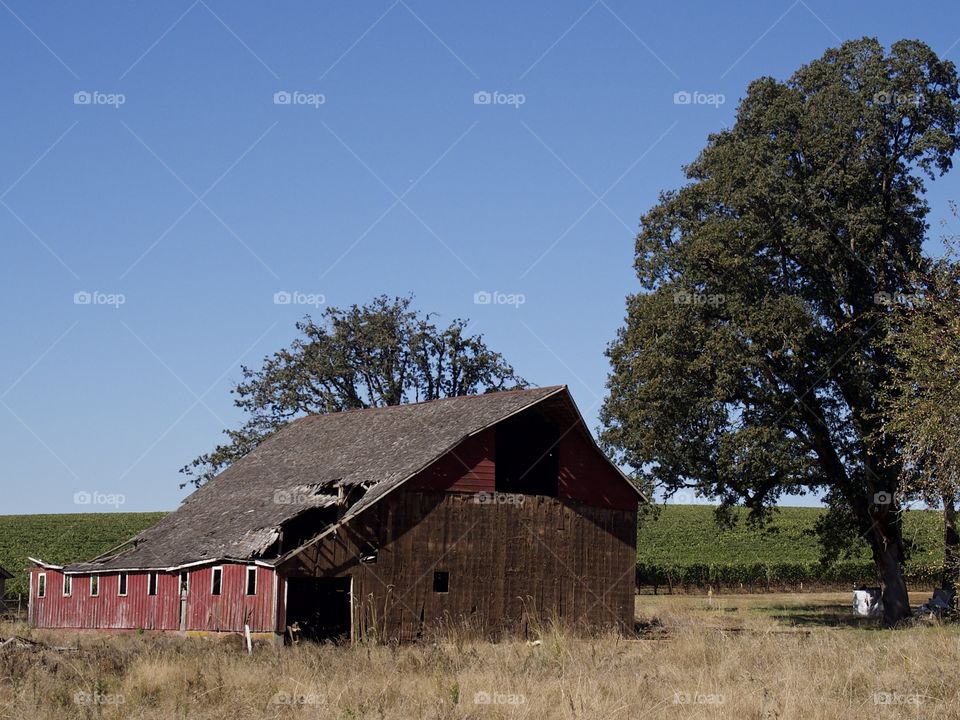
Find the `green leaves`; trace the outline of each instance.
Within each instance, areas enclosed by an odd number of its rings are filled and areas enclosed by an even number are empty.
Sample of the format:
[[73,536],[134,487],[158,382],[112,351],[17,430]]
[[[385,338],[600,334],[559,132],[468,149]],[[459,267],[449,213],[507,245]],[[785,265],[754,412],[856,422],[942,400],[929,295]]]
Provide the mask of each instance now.
[[265,358],[260,369],[242,368],[243,379],[233,390],[236,405],[248,414],[247,422],[237,430],[224,430],[229,440],[181,469],[191,483],[200,486],[288,422],[303,415],[384,406],[526,386],[501,354],[488,349],[481,335],[466,335],[467,320],[455,319],[445,327],[437,327],[431,315],[412,309],[412,296],[392,298],[380,295],[367,305],[325,309],[319,323],[308,316],[296,326],[300,334],[290,345]]
[[876,396],[898,364],[884,345],[891,308],[874,300],[879,293],[909,293],[915,276],[928,264],[921,249],[925,233],[924,179],[946,171],[960,142],[956,68],[918,41],[899,41],[887,53],[875,39],[862,39],[829,51],[784,82],[764,77],[751,84],[732,128],[716,133],[686,171],[691,183],[667,194],[641,220],[635,263],[641,291],[627,299],[627,322],[607,351],[611,362],[610,393],[603,410],[604,441],[644,479],[668,491],[692,486],[726,504],[744,503],[759,516],[784,493],[832,489],[831,500],[848,505],[859,531],[879,547],[894,549],[887,568],[895,568],[902,552],[896,503],[874,504],[875,493],[898,493],[900,460],[896,443],[884,435],[884,418],[876,413]]

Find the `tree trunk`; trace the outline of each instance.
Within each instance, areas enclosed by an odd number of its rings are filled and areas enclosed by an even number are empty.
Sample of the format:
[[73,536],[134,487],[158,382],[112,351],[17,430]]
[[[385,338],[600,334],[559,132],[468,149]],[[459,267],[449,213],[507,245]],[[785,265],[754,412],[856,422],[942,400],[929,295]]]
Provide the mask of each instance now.
[[911,616],[907,586],[903,571],[903,562],[904,558],[902,536],[895,512],[888,512],[875,520],[873,529],[869,534],[873,557],[879,571],[882,583],[883,621],[886,626],[891,627]]
[[944,540],[945,544],[944,557],[944,569],[942,583],[942,588],[951,595],[951,609],[956,612],[958,606],[957,591],[958,579],[960,579],[960,535],[957,528],[957,514],[954,496],[944,496]]

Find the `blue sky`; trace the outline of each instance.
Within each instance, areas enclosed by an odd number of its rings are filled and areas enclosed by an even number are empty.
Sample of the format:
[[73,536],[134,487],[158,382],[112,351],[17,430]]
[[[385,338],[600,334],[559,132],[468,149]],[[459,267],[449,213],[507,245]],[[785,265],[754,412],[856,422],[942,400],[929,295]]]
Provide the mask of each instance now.
[[[1,0],[0,49],[6,69],[0,80],[0,232],[4,255],[0,278],[0,452],[3,489],[0,513],[173,509],[185,495],[176,469],[220,440],[222,427],[240,422],[228,391],[241,369],[291,341],[295,321],[315,306],[274,303],[278,291],[340,306],[413,291],[419,307],[446,318],[466,317],[535,384],[568,384],[592,427],[608,370],[603,352],[622,320],[625,295],[635,289],[632,246],[638,218],[664,189],[675,187],[710,132],[729,125],[748,81],[763,74],[783,77],[844,39],[875,35],[887,44],[904,37],[921,39],[956,62],[960,56],[960,22],[953,2],[898,3],[742,2],[628,3],[623,0],[461,3],[418,0],[263,4],[220,0],[80,3]],[[930,187],[932,248],[951,199],[960,198],[954,174]],[[474,304],[480,291],[523,295],[523,304]],[[699,91],[706,103],[676,104],[674,94]],[[76,504],[76,493],[90,493],[98,502]]]

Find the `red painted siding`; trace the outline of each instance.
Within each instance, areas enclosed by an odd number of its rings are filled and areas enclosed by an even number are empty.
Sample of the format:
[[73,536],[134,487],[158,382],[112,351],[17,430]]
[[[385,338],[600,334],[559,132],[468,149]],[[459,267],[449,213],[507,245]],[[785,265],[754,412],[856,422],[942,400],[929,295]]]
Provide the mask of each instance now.
[[495,430],[491,428],[466,439],[449,453],[440,458],[407,484],[406,488],[413,491],[489,492],[495,491]]
[[592,442],[575,430],[563,436],[560,442],[560,456],[559,495],[595,507],[604,507],[627,510],[635,510],[638,502],[637,494],[617,471],[594,446]]
[[[127,596],[118,596],[119,578],[117,573],[100,575],[99,596],[90,597],[90,576],[73,576],[71,596],[63,596],[63,573],[55,570],[34,569],[31,573],[32,625],[40,628],[180,630],[179,572],[158,573],[157,595],[147,595],[148,573],[128,573]],[[216,597],[211,594],[211,566],[189,570],[189,590],[187,596],[187,630],[240,632],[248,621],[253,632],[272,632],[277,627],[275,602],[276,578],[273,569],[258,566],[256,595],[246,596],[246,565],[224,564],[223,569],[222,594]],[[37,598],[38,577],[41,572],[46,573],[46,596]]]
[[[559,496],[578,501],[591,506],[631,510],[636,507],[637,496],[591,441],[575,429],[561,437],[559,449]],[[462,442],[450,453],[439,459],[404,486],[408,491],[495,492],[495,433],[492,428]]]
[[[179,583],[177,574],[158,573],[157,593],[154,597],[147,594],[148,574],[128,574],[127,596],[118,596],[119,574],[100,574],[98,596],[91,596],[90,575],[72,576],[71,596],[63,596],[63,573],[59,571],[34,569],[31,573],[32,622],[37,627],[169,630],[176,630],[179,626]],[[42,572],[46,572],[46,595],[42,599],[37,597],[38,576]]]
[[275,576],[271,568],[257,567],[257,593],[253,596],[246,595],[246,565],[224,563],[221,596],[212,595],[212,574],[214,566],[208,566],[191,571],[187,608],[187,629],[207,631],[242,631],[246,622],[253,632],[273,632],[276,627],[276,613],[274,604]]

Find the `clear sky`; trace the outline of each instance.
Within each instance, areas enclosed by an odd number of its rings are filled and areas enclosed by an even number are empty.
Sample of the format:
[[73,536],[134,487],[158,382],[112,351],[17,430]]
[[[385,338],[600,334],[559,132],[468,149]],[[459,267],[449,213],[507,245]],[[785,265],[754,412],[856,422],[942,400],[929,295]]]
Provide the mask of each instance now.
[[[184,496],[177,469],[219,441],[222,427],[240,422],[228,391],[240,369],[292,340],[295,321],[322,301],[342,305],[413,291],[419,307],[446,318],[465,317],[534,384],[568,384],[592,427],[608,370],[603,352],[622,320],[625,295],[635,289],[632,245],[638,218],[664,190],[682,183],[681,167],[695,157],[710,132],[729,125],[748,81],[764,74],[782,78],[844,39],[874,35],[887,45],[900,38],[920,38],[956,62],[960,57],[960,13],[955,2],[714,2],[632,3],[625,0],[455,3],[426,0],[258,3],[219,0],[85,3],[0,0],[0,51],[4,64],[0,110],[0,335],[0,513],[173,509]],[[942,232],[949,199],[960,199],[956,173],[931,186],[931,244]],[[523,303],[475,304],[475,292],[522,296]],[[285,292],[311,304],[276,304],[274,294]],[[681,92],[700,93],[688,104],[674,102]]]

